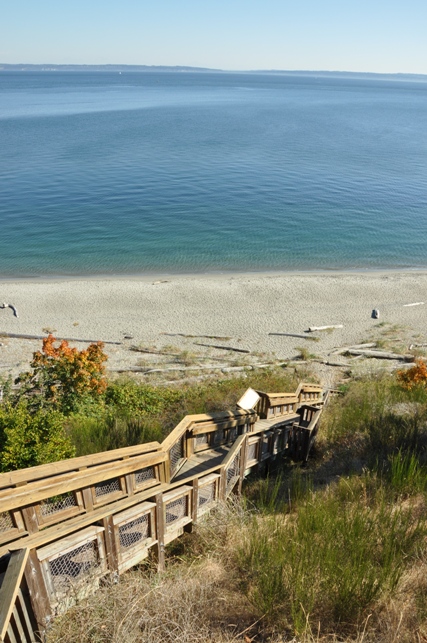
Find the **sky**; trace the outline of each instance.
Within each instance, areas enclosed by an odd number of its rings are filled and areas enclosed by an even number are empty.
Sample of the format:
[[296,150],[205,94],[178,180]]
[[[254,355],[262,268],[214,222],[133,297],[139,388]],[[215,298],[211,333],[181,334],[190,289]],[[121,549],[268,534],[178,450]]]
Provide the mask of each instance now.
[[0,63],[185,65],[233,70],[267,69],[352,71],[387,73],[427,73],[427,0],[119,0],[0,0]]

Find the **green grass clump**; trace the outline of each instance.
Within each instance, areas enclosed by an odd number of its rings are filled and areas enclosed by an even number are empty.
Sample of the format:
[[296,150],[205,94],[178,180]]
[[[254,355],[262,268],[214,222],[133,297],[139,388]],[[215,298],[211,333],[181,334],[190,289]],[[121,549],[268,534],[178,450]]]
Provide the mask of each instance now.
[[301,634],[311,628],[325,632],[344,630],[350,626],[358,626],[366,616],[368,608],[381,596],[395,590],[410,558],[415,556],[425,531],[421,523],[415,520],[409,510],[396,509],[391,512],[380,486],[374,495],[374,502],[366,502],[362,496],[344,495],[337,489],[311,495],[304,503],[299,505],[297,513],[255,516],[237,555],[237,561],[248,598],[263,617]]

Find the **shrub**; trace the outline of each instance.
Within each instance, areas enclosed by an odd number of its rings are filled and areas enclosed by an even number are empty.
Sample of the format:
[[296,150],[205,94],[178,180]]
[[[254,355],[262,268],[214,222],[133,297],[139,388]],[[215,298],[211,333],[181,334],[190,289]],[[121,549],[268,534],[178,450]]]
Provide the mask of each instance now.
[[38,402],[46,402],[66,412],[72,411],[85,396],[95,397],[103,394],[107,386],[104,363],[108,359],[103,350],[103,342],[91,343],[87,349],[80,350],[70,347],[67,341],[61,341],[60,346],[55,346],[56,339],[50,334],[43,342],[42,350],[34,353],[31,365],[33,372],[22,374],[17,380],[24,384],[24,392],[32,394],[39,393],[34,400]]
[[411,390],[418,387],[423,388],[427,387],[427,365],[425,361],[420,358],[415,360],[415,365],[408,369],[398,371],[397,376],[398,381],[402,387],[407,390]]
[[57,411],[41,409],[31,414],[25,402],[21,401],[15,408],[9,402],[0,407],[0,471],[7,471],[28,467],[55,461],[74,456],[74,449],[64,430],[64,416]]

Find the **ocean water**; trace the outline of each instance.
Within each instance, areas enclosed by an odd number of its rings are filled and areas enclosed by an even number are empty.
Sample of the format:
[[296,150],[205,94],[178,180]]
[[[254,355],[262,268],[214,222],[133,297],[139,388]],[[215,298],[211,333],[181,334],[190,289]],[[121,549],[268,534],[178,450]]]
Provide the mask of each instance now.
[[427,82],[254,74],[180,73],[0,72],[0,277],[241,271],[427,268]]

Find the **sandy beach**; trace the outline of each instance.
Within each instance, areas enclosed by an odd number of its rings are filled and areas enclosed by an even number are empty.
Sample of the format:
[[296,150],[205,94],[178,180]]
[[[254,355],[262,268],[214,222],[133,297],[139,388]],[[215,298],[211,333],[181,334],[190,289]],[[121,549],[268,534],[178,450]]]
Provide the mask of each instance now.
[[[196,370],[197,364],[216,367],[294,359],[302,346],[325,359],[335,347],[366,341],[388,329],[394,329],[403,342],[427,342],[426,314],[427,308],[427,272],[358,273],[187,275],[153,277],[0,281],[0,302],[12,303],[19,313],[17,319],[10,308],[0,309],[0,333],[43,335],[50,331],[56,336],[116,342],[121,344],[106,344],[110,372],[133,367],[152,367],[177,368],[179,354],[191,355]],[[41,341],[0,337],[0,377],[26,370],[33,351],[41,347]],[[318,342],[268,333],[287,333],[304,334],[309,326],[340,325],[344,328],[312,334],[319,338]],[[239,348],[249,354],[198,345],[202,343]],[[143,354],[130,350],[131,345],[153,351]],[[373,308],[380,310],[380,319],[371,318]],[[406,305],[425,301],[426,305]],[[80,348],[88,344],[74,343]],[[168,355],[156,355],[157,350]]]

